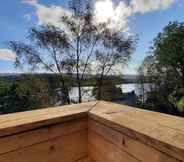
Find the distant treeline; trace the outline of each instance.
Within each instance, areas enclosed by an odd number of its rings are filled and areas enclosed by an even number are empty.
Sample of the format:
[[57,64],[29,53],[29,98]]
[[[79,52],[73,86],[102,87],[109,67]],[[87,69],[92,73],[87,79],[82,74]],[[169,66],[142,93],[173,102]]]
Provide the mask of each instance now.
[[[122,76],[110,76],[106,79],[108,82],[109,78],[113,83],[118,85],[119,84],[137,83],[137,76],[135,75],[124,75]],[[0,74],[0,79],[8,83],[13,83],[20,80],[21,76],[26,74],[2,74],[1,76]],[[38,74],[31,74],[34,76],[41,77],[41,78],[46,80],[51,84],[55,84],[56,81],[58,76],[55,74],[51,74],[42,73]],[[83,83],[82,81],[82,86],[95,86],[96,84],[96,78],[99,76],[95,75],[86,75],[84,78]],[[65,79],[69,81],[71,86],[75,87],[76,85],[77,87],[77,80],[76,76],[72,75],[64,75]]]
[[[61,83],[58,79],[59,75],[47,74],[22,74],[20,75],[7,75],[3,77],[1,74],[0,81],[0,114],[3,114],[19,112],[33,110],[43,108],[56,106],[60,105],[64,105],[63,95],[61,87]],[[116,84],[121,84],[122,78],[118,76],[112,76],[105,79],[103,83],[103,86],[101,90],[102,97],[100,98],[103,100],[111,101],[124,98],[121,88],[116,87]],[[97,100],[98,94],[98,89],[97,84],[98,76],[94,76],[86,76],[83,82],[82,81],[82,86],[93,86],[92,94]],[[77,88],[77,80],[75,76],[65,75],[64,81],[65,80],[70,91],[75,85]],[[70,99],[70,103],[78,103],[74,100]],[[84,95],[88,91],[82,91]]]

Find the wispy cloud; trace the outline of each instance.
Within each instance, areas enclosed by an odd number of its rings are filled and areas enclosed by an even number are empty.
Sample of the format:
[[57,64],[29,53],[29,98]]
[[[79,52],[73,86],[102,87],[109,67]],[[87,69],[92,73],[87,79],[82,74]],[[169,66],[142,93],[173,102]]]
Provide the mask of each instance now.
[[38,0],[22,0],[22,3],[26,3],[31,5],[35,5],[38,4]]
[[129,3],[125,3],[125,1],[120,1],[120,2],[116,4],[112,1],[114,0],[97,0],[94,6],[94,19],[97,23],[101,23],[108,22],[109,24],[109,28],[111,28],[117,30],[128,31],[129,27],[128,28],[128,23],[130,19],[130,17],[137,13],[146,14],[144,13],[152,12],[158,10],[164,10],[169,8],[175,1],[176,0],[130,0],[130,2]]
[[132,0],[130,4],[132,8],[132,10],[135,14],[136,12],[140,13],[145,14],[143,13],[150,12],[160,10],[164,10],[169,8],[175,1],[176,0]]
[[[120,30],[123,32],[127,32],[129,29],[128,22],[129,24],[130,17],[137,13],[143,14],[159,10],[164,10],[169,8],[176,0],[130,0],[129,3],[125,3],[128,1],[121,1],[118,3],[116,3],[112,0],[93,0],[95,1],[94,6],[94,23],[103,23],[108,22],[109,24],[109,28],[116,30]],[[60,20],[61,16],[68,15],[66,16],[71,16],[71,12],[61,6],[58,6],[54,5],[48,6],[41,4],[36,0],[24,0],[23,3],[26,3],[35,7],[36,9],[36,14],[38,18],[38,23],[41,24],[49,24],[66,29],[66,27],[62,24]]]
[[124,1],[119,2],[119,4],[117,5],[114,4],[112,0],[97,0],[94,6],[94,21],[97,23],[104,23],[108,22],[109,24],[108,26],[109,28],[118,30],[127,31],[128,27],[127,25],[128,21],[128,19],[131,15],[132,13],[131,7],[127,5]]
[[23,16],[23,17],[26,21],[30,22],[32,18],[32,13],[28,13]]
[[15,53],[8,49],[0,49],[0,60],[14,61],[15,61],[16,58],[16,54]]
[[71,15],[70,11],[69,11],[65,9],[61,6],[52,5],[50,6],[46,6],[39,3],[38,2],[37,0],[25,0],[21,2],[26,3],[35,7],[36,9],[36,14],[38,18],[38,23],[41,25],[46,24],[50,24],[56,26],[56,27],[65,28],[65,26],[61,23],[60,18],[61,20],[61,16],[71,16]]

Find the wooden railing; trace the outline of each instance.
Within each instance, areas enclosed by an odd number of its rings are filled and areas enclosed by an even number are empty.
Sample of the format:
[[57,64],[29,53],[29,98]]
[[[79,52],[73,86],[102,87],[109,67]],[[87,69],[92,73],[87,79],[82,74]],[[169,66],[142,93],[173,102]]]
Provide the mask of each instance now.
[[99,101],[97,102],[93,102],[46,109],[0,116],[0,162],[180,162],[184,161],[184,119],[168,115],[143,110],[111,103]]

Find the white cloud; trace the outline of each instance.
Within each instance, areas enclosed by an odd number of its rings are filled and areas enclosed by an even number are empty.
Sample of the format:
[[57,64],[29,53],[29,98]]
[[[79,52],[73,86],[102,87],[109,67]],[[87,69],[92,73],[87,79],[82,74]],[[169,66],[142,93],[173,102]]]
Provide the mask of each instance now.
[[175,1],[176,0],[132,0],[130,3],[130,4],[132,7],[133,12],[136,13],[138,12],[139,13],[145,14],[143,13],[159,10],[164,10],[169,8]]
[[[120,30],[124,32],[128,33],[129,29],[129,25],[128,24],[130,19],[135,13],[139,13],[144,14],[148,12],[152,12],[158,10],[164,10],[170,7],[176,0],[129,0],[129,3],[125,3],[128,1],[119,1],[119,3],[115,3],[114,0],[93,0],[95,1],[94,6],[94,22],[97,23],[104,23],[108,22],[109,23],[108,27],[115,30]],[[68,15],[66,16],[70,16],[73,14],[68,10],[66,9],[61,6],[52,5],[48,6],[41,4],[36,0],[23,0],[23,3],[26,3],[35,7],[36,9],[36,14],[38,18],[38,23],[43,25],[44,24],[50,24],[63,29],[67,32],[67,29],[65,25],[60,21],[61,16]],[[29,20],[29,16],[25,16],[28,18]]]
[[131,16],[136,13],[140,13],[143,14],[147,12],[150,12],[158,10],[163,10],[168,8],[176,1],[174,0],[130,0],[129,4],[124,1],[120,1],[120,2],[115,4],[113,1],[114,0],[96,0],[94,7],[94,18],[95,22],[99,23],[103,23],[108,22],[109,24],[109,28],[117,30],[121,30],[127,32],[129,28],[128,27],[128,23],[130,19]]
[[38,18],[38,22],[40,25],[49,24],[56,26],[56,27],[65,28],[65,27],[61,22],[60,20],[62,16],[71,16],[71,13],[67,10],[65,9],[61,6],[52,5],[50,6],[46,6],[39,3],[38,2],[37,0],[25,0],[21,2],[26,3],[35,7],[36,9],[36,14]]
[[0,49],[0,60],[6,60],[11,61],[15,61],[16,57],[16,54],[10,50],[8,49]]
[[39,2],[36,0],[24,0],[21,2],[26,3],[31,5],[35,5]]
[[26,21],[30,22],[32,17],[32,13],[28,13],[23,16],[23,17]]
[[108,27],[112,29],[121,30],[126,31],[128,28],[127,24],[128,22],[128,17],[130,16],[132,11],[131,10],[130,6],[128,6],[125,2],[121,1],[120,1],[118,5],[114,5],[113,1],[111,0],[97,0],[94,6],[94,21],[97,23],[104,23],[108,22],[109,23]]

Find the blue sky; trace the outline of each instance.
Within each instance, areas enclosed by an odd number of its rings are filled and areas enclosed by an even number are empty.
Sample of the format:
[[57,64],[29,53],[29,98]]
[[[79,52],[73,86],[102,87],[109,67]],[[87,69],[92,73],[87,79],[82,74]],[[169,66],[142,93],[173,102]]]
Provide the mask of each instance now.
[[[128,20],[128,22],[125,26],[129,28],[129,33],[138,34],[139,39],[136,51],[135,51],[129,64],[124,68],[123,72],[127,74],[136,74],[136,69],[143,59],[148,51],[151,44],[151,42],[158,32],[162,31],[163,27],[169,23],[169,21],[184,21],[184,0],[156,0],[157,4],[150,3],[150,6],[145,6],[141,1],[145,0],[130,0],[138,3],[133,6],[137,6],[133,9],[137,11],[132,14],[128,14],[128,16],[120,17],[123,21]],[[9,58],[7,55],[2,54],[2,51],[6,49],[6,42],[10,40],[24,40],[27,34],[28,29],[46,20],[42,13],[44,10],[40,10],[41,15],[37,15],[41,6],[41,9],[45,6],[49,7],[51,5],[67,7],[68,0],[31,0],[26,3],[22,3],[22,0],[2,0],[0,7],[0,68],[0,72],[21,72],[15,69],[13,63],[13,56]],[[162,7],[159,1],[171,1],[171,3],[165,7]],[[119,1],[113,2],[115,7],[119,6]],[[109,0],[101,0],[104,1],[111,1]],[[121,7],[120,10],[124,10]],[[142,3],[140,7],[140,2]],[[135,8],[138,6],[140,8]]]

